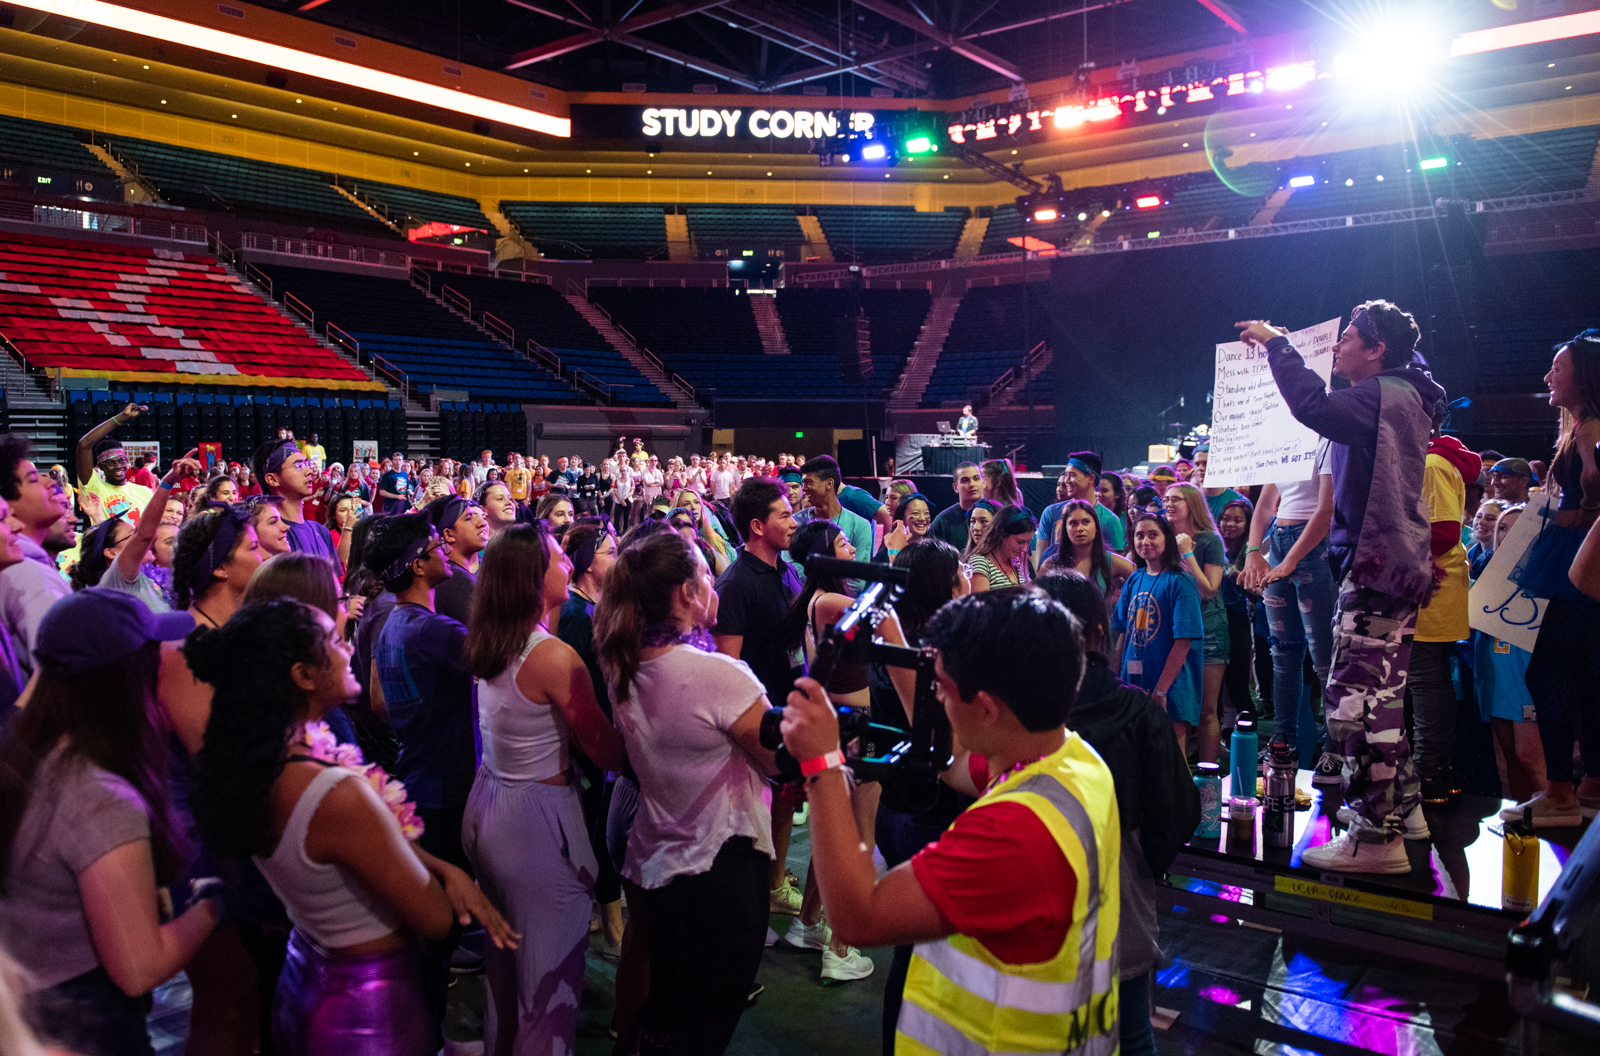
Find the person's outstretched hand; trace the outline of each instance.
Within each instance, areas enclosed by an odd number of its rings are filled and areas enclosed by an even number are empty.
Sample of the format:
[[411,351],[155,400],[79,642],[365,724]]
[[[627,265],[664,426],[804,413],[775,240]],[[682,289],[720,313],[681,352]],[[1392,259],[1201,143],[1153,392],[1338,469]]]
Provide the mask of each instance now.
[[1240,332],[1240,339],[1249,345],[1264,345],[1274,337],[1285,336],[1289,333],[1286,329],[1273,326],[1269,321],[1261,320],[1248,320],[1235,323]]

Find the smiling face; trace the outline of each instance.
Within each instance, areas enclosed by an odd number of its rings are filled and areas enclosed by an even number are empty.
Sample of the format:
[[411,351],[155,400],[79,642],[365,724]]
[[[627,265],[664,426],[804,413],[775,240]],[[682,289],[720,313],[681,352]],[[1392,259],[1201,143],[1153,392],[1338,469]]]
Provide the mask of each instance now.
[[995,553],[997,564],[1018,564],[1027,553],[1031,539],[1031,533],[1021,532],[1007,535],[1002,539]]
[[1493,548],[1496,522],[1503,508],[1500,504],[1490,501],[1481,503],[1472,521],[1472,532],[1474,541]]
[[15,484],[18,494],[10,503],[11,511],[24,526],[25,530],[34,533],[41,533],[63,518],[64,514],[61,506],[52,496],[49,478],[39,473],[33,462],[21,459],[15,466]]
[[1582,398],[1581,391],[1573,361],[1572,354],[1568,348],[1564,347],[1554,355],[1551,368],[1543,379],[1549,391],[1549,404],[1554,407],[1575,412],[1582,407]]
[[361,687],[351,669],[350,662],[354,643],[346,642],[336,621],[320,610],[311,610],[324,633],[323,655],[320,663],[298,662],[294,667],[294,676],[297,684],[308,693],[308,713],[310,718],[318,718],[332,708],[360,693]]
[[1231,542],[1243,537],[1248,530],[1248,520],[1242,507],[1235,505],[1230,505],[1221,514],[1218,525],[1219,533],[1224,540]]
[[1497,520],[1494,537],[1496,550],[1500,547],[1520,516],[1521,510],[1513,510],[1504,511]]
[[482,505],[492,531],[497,531],[514,523],[516,515],[516,506],[507,487],[498,484],[484,490]]
[[264,503],[257,510],[252,523],[261,548],[269,557],[288,552],[288,527],[275,503]]
[[1102,475],[1095,485],[1100,504],[1115,509],[1116,492],[1108,477]]
[[901,517],[907,529],[914,538],[920,538],[927,534],[931,526],[932,515],[927,502],[921,499],[914,499],[905,503],[901,511]]
[[1141,520],[1135,525],[1134,538],[1134,550],[1141,560],[1148,562],[1156,562],[1161,559],[1165,549],[1165,536],[1157,522],[1150,520]]
[[1070,464],[1063,473],[1070,498],[1088,501],[1093,501],[1096,494],[1095,490],[1096,480],[1094,475]]
[[238,501],[238,487],[232,479],[224,479],[216,487],[214,496],[215,500],[231,505]]
[[1381,360],[1382,344],[1369,346],[1353,322],[1343,332],[1333,347],[1332,375],[1357,383],[1381,371]]
[[20,542],[23,526],[20,520],[13,514],[9,502],[0,497],[0,567],[8,567],[24,560]]

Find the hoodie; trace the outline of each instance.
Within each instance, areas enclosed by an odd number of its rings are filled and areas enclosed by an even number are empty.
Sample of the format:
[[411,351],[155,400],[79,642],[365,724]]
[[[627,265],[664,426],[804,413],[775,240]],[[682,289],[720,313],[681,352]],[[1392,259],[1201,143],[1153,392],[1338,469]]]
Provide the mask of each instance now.
[[[1330,392],[1287,339],[1280,336],[1267,343],[1269,367],[1288,408],[1297,420],[1329,440],[1335,504],[1328,548],[1336,582],[1353,573],[1356,584],[1421,603],[1432,590],[1428,556],[1429,524],[1420,500],[1431,417],[1444,405],[1445,393],[1418,361],[1379,374],[1349,388]],[[1366,532],[1369,509],[1375,510],[1383,523]]]

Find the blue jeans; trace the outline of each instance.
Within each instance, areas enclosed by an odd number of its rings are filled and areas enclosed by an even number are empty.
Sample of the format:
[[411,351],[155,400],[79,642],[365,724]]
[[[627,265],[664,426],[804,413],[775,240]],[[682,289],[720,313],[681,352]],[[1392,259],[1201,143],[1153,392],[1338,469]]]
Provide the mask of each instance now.
[[1150,972],[1142,975],[1121,980],[1119,1001],[1120,1015],[1120,1056],[1156,1056],[1150,1010],[1154,973]]
[[[1293,573],[1266,586],[1264,601],[1269,626],[1273,667],[1272,697],[1275,711],[1275,735],[1291,747],[1297,747],[1303,702],[1302,671],[1308,641],[1314,671],[1325,690],[1331,662],[1335,592],[1324,539],[1299,561]],[[1299,540],[1306,524],[1278,524],[1275,520],[1268,537],[1268,562],[1276,567]],[[1325,726],[1318,715],[1317,726]],[[1296,608],[1300,619],[1292,618]]]

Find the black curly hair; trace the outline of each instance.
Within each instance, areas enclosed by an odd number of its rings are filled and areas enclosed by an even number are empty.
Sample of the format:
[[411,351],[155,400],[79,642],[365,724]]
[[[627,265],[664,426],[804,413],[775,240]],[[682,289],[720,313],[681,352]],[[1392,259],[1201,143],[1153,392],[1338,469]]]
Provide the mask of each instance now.
[[213,687],[211,710],[197,764],[192,806],[196,824],[210,846],[223,855],[240,858],[265,851],[271,844],[269,792],[286,764],[291,731],[305,717],[306,693],[293,683],[290,671],[297,662],[318,665],[326,662],[325,633],[313,609],[295,600],[277,600],[243,607],[219,629],[196,628],[186,640],[182,650],[193,676]]
[[[187,609],[196,597],[203,597],[215,582],[199,583],[194,582],[197,566],[217,536],[224,519],[234,515],[230,507],[221,503],[215,503],[196,513],[180,526],[176,542],[172,567],[172,584],[177,609]],[[236,544],[244,539],[243,532]]]

